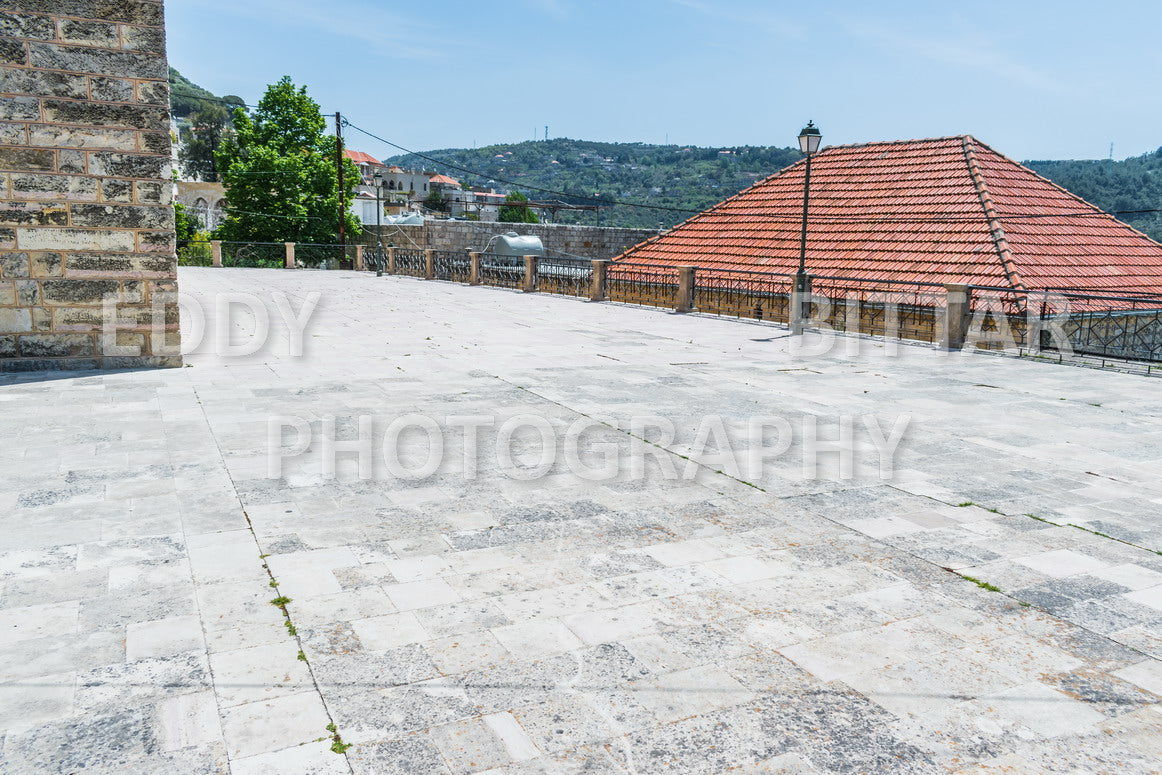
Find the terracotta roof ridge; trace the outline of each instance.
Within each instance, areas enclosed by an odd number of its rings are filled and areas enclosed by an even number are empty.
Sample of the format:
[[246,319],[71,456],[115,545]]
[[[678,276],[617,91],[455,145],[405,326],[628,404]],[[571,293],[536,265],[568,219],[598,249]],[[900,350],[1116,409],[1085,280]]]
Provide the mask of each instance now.
[[920,143],[929,143],[955,141],[973,140],[972,135],[953,135],[924,138],[919,138],[896,140],[872,141],[856,143],[829,145],[820,150],[819,154],[832,149],[844,149],[868,147],[875,146],[908,145]]
[[979,197],[984,215],[988,221],[989,232],[994,244],[1003,270],[1010,285],[1015,289],[1024,290],[1025,286],[1017,270],[1010,247],[998,214],[976,159],[973,144],[977,142],[971,135],[961,136],[965,158],[969,173]]

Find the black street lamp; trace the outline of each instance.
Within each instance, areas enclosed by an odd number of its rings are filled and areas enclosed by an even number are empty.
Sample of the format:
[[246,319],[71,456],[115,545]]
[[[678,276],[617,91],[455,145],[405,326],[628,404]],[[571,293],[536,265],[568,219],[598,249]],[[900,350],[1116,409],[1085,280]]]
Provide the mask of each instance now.
[[805,175],[799,265],[795,280],[795,290],[798,302],[795,306],[794,315],[791,324],[793,334],[801,334],[805,325],[807,307],[810,290],[810,280],[805,266],[811,165],[812,156],[818,151],[821,141],[821,133],[811,120],[808,125],[800,131],[798,138],[801,152],[806,155]]
[[376,264],[378,278],[383,276],[385,260],[384,251],[382,243],[381,218],[382,211],[381,196],[381,191],[383,176],[382,170],[376,169],[373,174],[374,186],[376,193],[376,219],[377,255]]

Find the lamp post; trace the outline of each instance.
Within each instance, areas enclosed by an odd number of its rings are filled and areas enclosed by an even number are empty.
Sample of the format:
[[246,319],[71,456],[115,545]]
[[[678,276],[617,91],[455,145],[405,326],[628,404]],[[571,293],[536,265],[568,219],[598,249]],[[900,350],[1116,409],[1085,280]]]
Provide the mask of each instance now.
[[376,169],[373,174],[374,186],[376,193],[376,222],[377,252],[376,257],[377,277],[383,277],[385,258],[382,242],[381,221],[382,210],[381,197],[381,190],[383,175],[382,170]]
[[811,164],[812,155],[817,152],[821,142],[821,133],[811,120],[808,125],[800,131],[798,138],[801,152],[806,155],[799,265],[795,278],[795,296],[796,302],[793,307],[791,325],[792,334],[802,334],[806,323],[810,292],[810,279],[805,265]]

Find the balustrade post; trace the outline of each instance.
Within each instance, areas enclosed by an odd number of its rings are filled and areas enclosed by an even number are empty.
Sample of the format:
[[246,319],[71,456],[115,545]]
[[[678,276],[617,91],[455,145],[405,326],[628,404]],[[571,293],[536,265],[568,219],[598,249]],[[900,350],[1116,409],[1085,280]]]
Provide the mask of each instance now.
[[424,249],[425,269],[424,279],[429,280],[435,280],[434,250],[430,249]]
[[290,269],[296,268],[295,257],[295,247],[296,243],[292,242],[284,242],[285,254],[285,268]]
[[469,251],[470,268],[469,279],[469,285],[481,285],[481,262],[480,253]]
[[394,247],[387,247],[387,274],[396,274],[396,266],[395,251]]
[[210,240],[211,250],[212,267],[222,267],[222,240]]
[[941,346],[950,350],[959,350],[964,347],[968,332],[971,317],[971,286],[963,284],[945,284],[945,310]]
[[592,260],[592,274],[590,294],[590,301],[598,302],[607,300],[607,273],[608,261],[604,260]]
[[522,289],[525,292],[532,292],[536,291],[537,277],[537,257],[530,255],[523,256],[524,264],[524,275]]
[[363,271],[365,267],[364,260],[364,245],[355,245],[355,258],[354,269],[357,271]]
[[694,300],[695,268],[691,266],[678,267],[678,285],[675,312],[686,313],[694,311]]

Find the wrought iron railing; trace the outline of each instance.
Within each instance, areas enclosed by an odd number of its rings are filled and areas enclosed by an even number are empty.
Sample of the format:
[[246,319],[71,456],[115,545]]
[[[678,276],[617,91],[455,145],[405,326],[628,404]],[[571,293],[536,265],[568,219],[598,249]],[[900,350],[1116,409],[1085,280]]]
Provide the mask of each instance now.
[[536,272],[536,290],[542,292],[579,297],[588,297],[592,292],[593,262],[588,259],[539,257],[537,261]]
[[[1033,347],[1029,337],[1030,310],[1028,292],[1018,289],[987,286],[972,286],[970,306],[971,320],[969,326],[970,343],[979,349],[998,350]],[[1034,317],[1038,314],[1034,309]]]
[[524,282],[525,268],[523,257],[488,253],[481,253],[479,258],[480,264],[480,283],[486,285],[508,288],[521,288]]
[[1033,307],[1041,350],[1065,350],[1063,340],[1068,342],[1068,348],[1077,354],[1157,362],[1162,361],[1162,298],[1144,296],[1064,291],[1049,293],[1028,292],[1028,303]]
[[354,269],[357,247],[353,245],[348,245],[321,243],[295,243],[295,266],[301,268],[340,269]]
[[793,278],[789,275],[730,269],[700,268],[695,270],[694,281],[694,307],[699,313],[782,322],[787,322],[790,308],[790,295],[793,289]]
[[179,240],[176,245],[178,266],[212,266],[212,246],[208,241],[198,240]]
[[433,250],[433,267],[434,279],[465,283],[469,281],[471,268],[469,254],[465,251]]
[[394,270],[396,274],[417,277],[425,277],[427,260],[423,249],[394,248]]
[[622,262],[614,262],[607,267],[607,297],[610,301],[649,306],[674,308],[677,300],[678,280],[678,270],[674,267]]
[[869,280],[831,276],[813,276],[812,281],[812,301],[809,306],[811,318],[822,321],[834,331],[930,342],[939,342],[943,334],[946,294],[944,285],[939,283],[891,280]]
[[250,267],[273,268],[284,267],[286,262],[286,250],[285,243],[279,242],[252,242],[222,241],[221,246],[223,267]]

